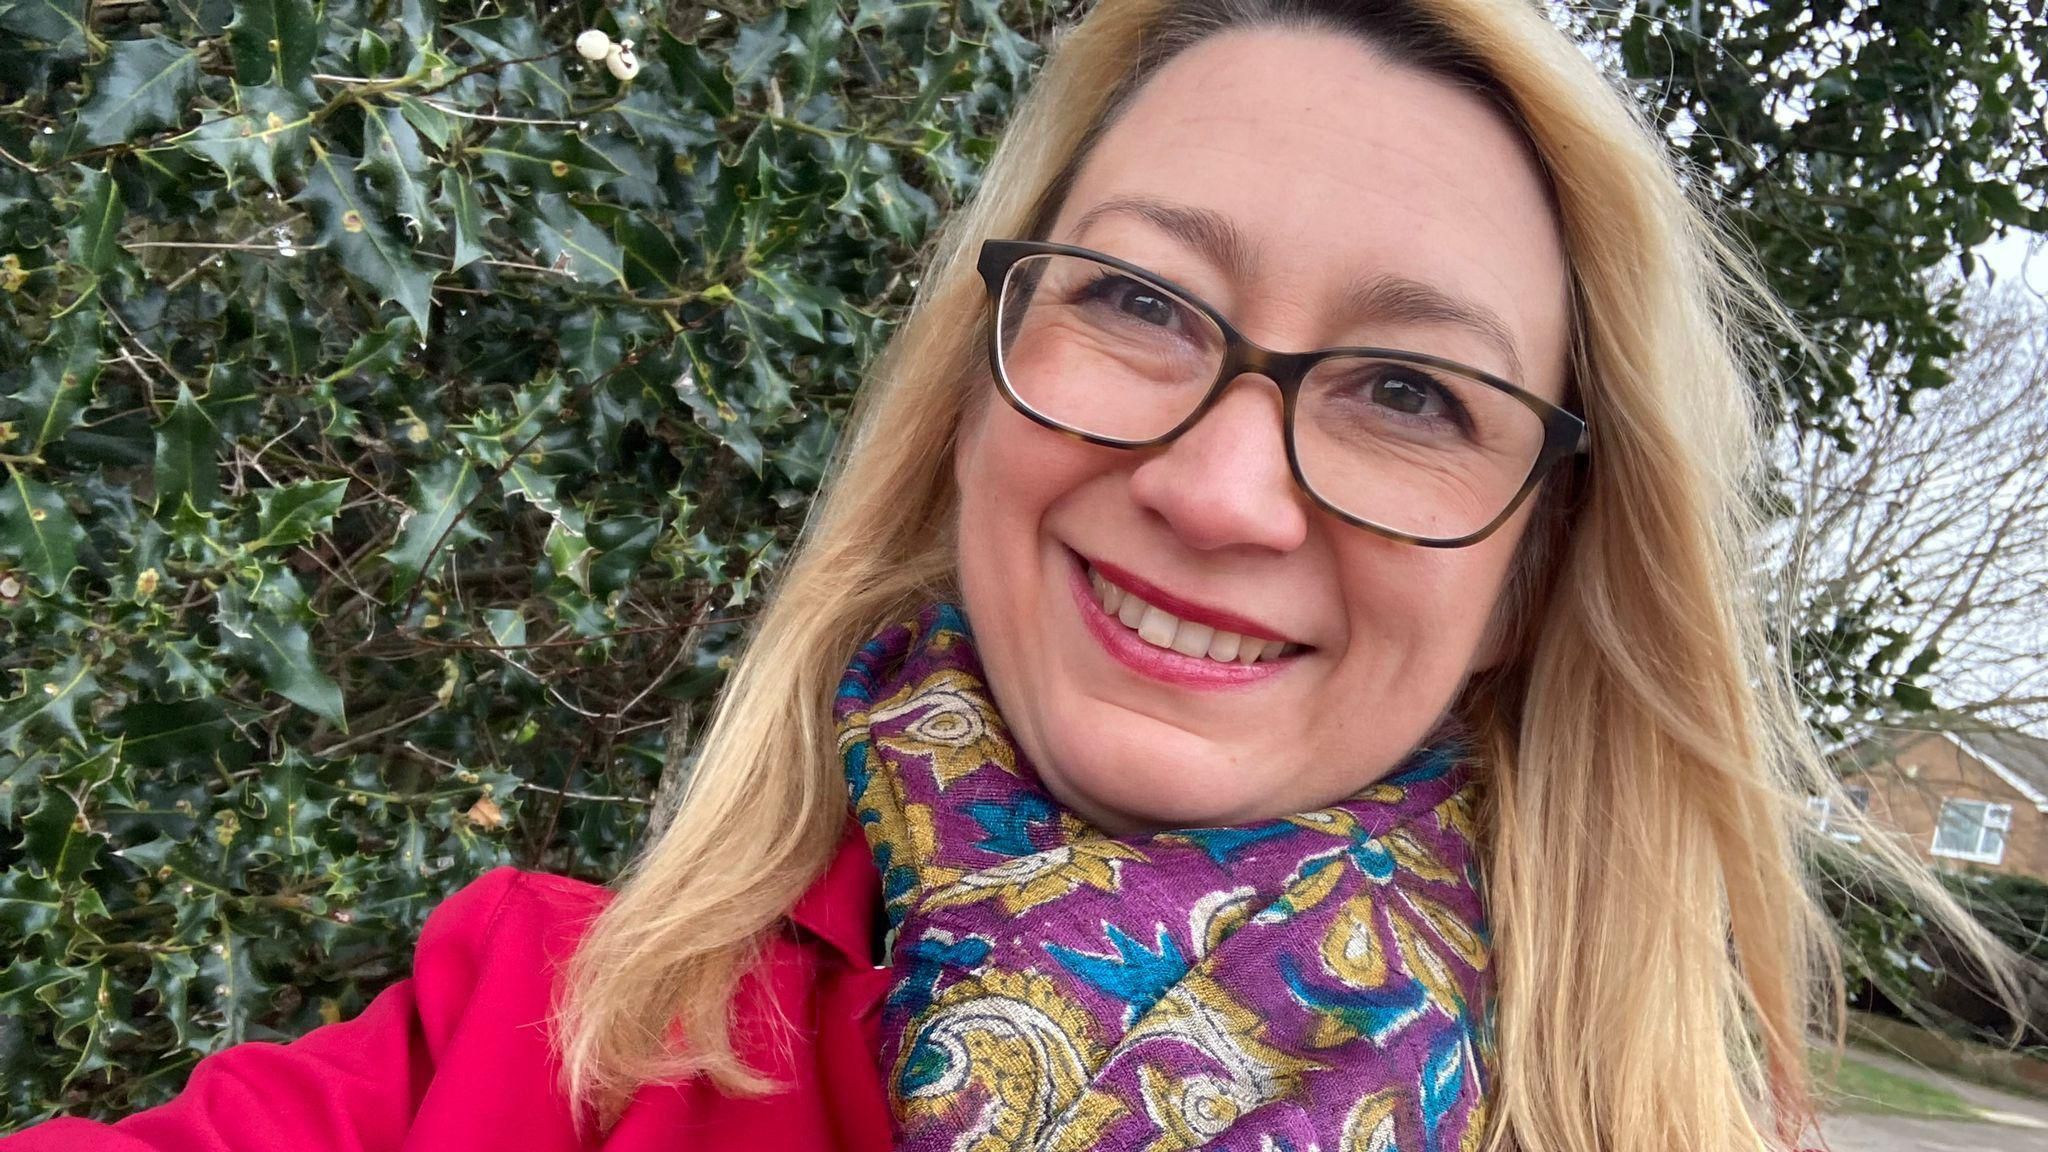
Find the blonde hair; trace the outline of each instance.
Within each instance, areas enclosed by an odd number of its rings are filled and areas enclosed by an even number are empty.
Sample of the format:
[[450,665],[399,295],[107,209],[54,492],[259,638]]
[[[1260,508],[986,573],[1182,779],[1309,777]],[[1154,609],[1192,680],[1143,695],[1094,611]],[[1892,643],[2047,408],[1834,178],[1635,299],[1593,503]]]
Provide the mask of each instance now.
[[[1805,795],[1837,787],[1814,753],[1783,669],[1769,660],[1751,548],[1760,429],[1738,336],[1744,322],[1779,319],[1747,265],[1685,197],[1657,134],[1562,32],[1521,1],[1104,0],[1060,37],[993,159],[976,199],[943,228],[913,308],[874,368],[803,537],[714,714],[678,813],[641,856],[573,959],[557,1028],[567,1090],[609,1117],[639,1085],[702,1074],[735,1095],[775,1089],[735,1054],[729,1009],[738,980],[840,841],[848,810],[829,706],[847,657],[876,627],[953,590],[952,442],[983,381],[984,292],[972,265],[984,237],[1035,235],[1055,214],[1076,167],[1124,100],[1171,54],[1222,28],[1277,25],[1349,32],[1389,57],[1479,87],[1519,124],[1549,176],[1575,293],[1574,387],[1593,431],[1591,466],[1550,496],[1502,605],[1513,656],[1469,688],[1459,706],[1482,739],[1488,766],[1487,874],[1498,986],[1495,1120],[1489,1146],[1581,1152],[1755,1149],[1791,1140],[1813,1118],[1804,1047],[1816,1008],[1840,1006],[1839,964],[1800,863]],[[1954,924],[1985,955],[1983,939],[1910,859],[1876,838],[1879,868]]]

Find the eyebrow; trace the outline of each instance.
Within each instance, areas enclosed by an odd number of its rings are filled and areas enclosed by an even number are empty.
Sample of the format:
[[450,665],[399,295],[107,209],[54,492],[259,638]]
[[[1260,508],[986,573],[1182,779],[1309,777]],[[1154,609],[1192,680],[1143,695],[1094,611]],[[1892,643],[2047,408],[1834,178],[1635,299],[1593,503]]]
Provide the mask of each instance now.
[[[1340,296],[1347,313],[1388,322],[1462,327],[1477,334],[1504,357],[1510,378],[1520,380],[1524,373],[1515,340],[1507,325],[1493,310],[1418,280],[1386,273],[1356,277]],[[1228,217],[1212,210],[1141,197],[1115,197],[1094,205],[1078,219],[1073,235],[1079,240],[1098,220],[1115,215],[1135,216],[1203,254],[1240,282],[1250,281],[1257,262],[1258,249]]]

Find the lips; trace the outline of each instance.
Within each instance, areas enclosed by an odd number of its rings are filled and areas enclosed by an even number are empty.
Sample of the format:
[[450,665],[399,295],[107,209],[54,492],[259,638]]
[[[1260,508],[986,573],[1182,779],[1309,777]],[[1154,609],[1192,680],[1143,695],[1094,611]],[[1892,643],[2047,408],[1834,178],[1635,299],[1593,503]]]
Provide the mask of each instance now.
[[[1135,627],[1126,625],[1118,616],[1106,611],[1096,580],[1108,581],[1111,571],[1128,578],[1128,574],[1111,566],[1094,566],[1078,553],[1069,553],[1070,587],[1084,625],[1109,656],[1129,670],[1147,678],[1186,688],[1209,690],[1249,687],[1292,669],[1304,647],[1273,635],[1270,629],[1235,615],[1162,595],[1161,599],[1192,610],[1189,616],[1162,613],[1173,629],[1172,637],[1164,637],[1162,621],[1154,621],[1152,638],[1141,635],[1144,619]],[[1238,634],[1240,647],[1228,660],[1215,658],[1210,652],[1215,643],[1215,628],[1195,616],[1249,626],[1250,630]],[[1191,649],[1201,627],[1211,630],[1202,654],[1194,655],[1155,642],[1163,637]],[[1120,589],[1119,611],[1128,600],[1148,608],[1156,607],[1132,590]],[[1257,652],[1245,663],[1237,658],[1256,644]],[[1191,622],[1199,627],[1184,639],[1179,632]],[[1133,579],[1132,583],[1157,593],[1153,586]],[[1268,656],[1267,644],[1277,645],[1278,650]]]
[[1114,616],[1147,643],[1191,657],[1202,657],[1222,663],[1234,662],[1247,665],[1280,657],[1291,646],[1283,640],[1266,640],[1177,616],[1120,587],[1093,568],[1088,569],[1092,587],[1105,613]]

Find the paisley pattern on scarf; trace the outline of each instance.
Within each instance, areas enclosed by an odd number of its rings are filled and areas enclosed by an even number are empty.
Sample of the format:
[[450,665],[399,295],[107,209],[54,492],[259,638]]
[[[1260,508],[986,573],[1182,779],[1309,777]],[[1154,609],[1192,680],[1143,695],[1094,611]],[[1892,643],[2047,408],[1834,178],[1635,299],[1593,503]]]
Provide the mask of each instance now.
[[881,1064],[903,1150],[1169,1152],[1200,1147],[1298,1152],[1471,1152],[1484,1134],[1492,1063],[1488,933],[1475,851],[1473,775],[1455,743],[1427,747],[1360,795],[1317,811],[1250,824],[1111,838],[1058,806],[1011,740],[990,696],[963,615],[941,603],[879,633],[856,654],[837,691],[838,741],[852,798],[883,879],[896,977],[883,1011]]

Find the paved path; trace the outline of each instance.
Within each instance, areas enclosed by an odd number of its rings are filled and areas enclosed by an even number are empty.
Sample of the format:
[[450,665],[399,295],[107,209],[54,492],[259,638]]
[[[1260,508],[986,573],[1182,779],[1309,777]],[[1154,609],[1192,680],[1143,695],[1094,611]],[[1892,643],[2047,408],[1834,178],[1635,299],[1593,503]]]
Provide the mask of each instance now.
[[1849,1058],[1946,1088],[1989,1116],[1988,1121],[1972,1122],[1847,1113],[1824,1117],[1822,1128],[1832,1152],[2048,1152],[2048,1103],[1959,1080],[1898,1058],[1851,1047]]

